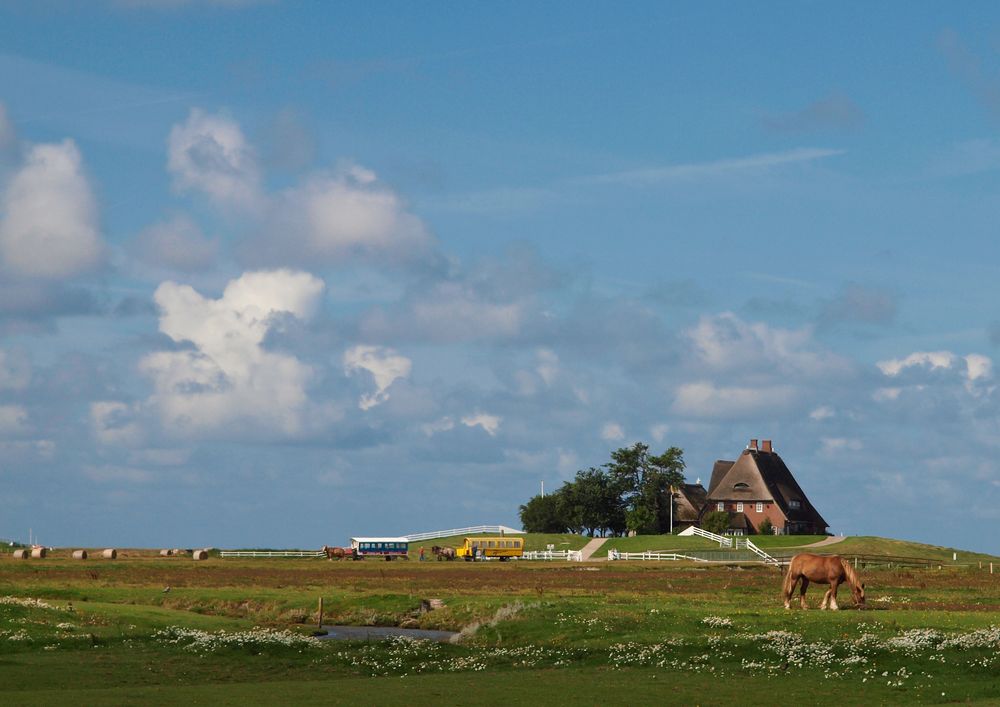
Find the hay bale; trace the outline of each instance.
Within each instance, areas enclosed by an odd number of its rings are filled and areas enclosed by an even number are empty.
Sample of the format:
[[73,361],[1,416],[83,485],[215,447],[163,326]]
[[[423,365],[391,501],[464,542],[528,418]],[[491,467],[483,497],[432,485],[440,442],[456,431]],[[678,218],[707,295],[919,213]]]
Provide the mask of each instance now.
[[47,553],[47,549],[43,547],[36,547],[31,550],[31,557],[34,559],[41,559],[46,557]]
[[205,550],[194,550],[192,555],[194,560],[199,561],[208,559],[208,552]]
[[13,551],[13,559],[28,559],[29,555],[29,551],[26,549],[17,549]]
[[168,549],[161,549],[159,553],[161,557],[166,557],[171,555],[172,551]]
[[187,554],[185,550],[175,548],[170,551],[172,555],[178,556]]
[[72,552],[72,559],[79,560],[85,560],[88,558],[88,554],[86,550],[76,550]]
[[117,550],[112,548],[102,550],[102,559],[108,559],[112,560],[117,559]]

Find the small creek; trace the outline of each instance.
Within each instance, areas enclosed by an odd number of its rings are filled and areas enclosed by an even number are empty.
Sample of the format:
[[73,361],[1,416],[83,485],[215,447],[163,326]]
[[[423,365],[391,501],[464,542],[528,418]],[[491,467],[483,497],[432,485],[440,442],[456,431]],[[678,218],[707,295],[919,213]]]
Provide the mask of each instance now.
[[321,628],[327,631],[327,635],[315,636],[322,640],[382,640],[394,637],[402,637],[443,642],[447,642],[458,633],[448,631],[400,628],[396,627],[352,626],[329,626],[325,625]]

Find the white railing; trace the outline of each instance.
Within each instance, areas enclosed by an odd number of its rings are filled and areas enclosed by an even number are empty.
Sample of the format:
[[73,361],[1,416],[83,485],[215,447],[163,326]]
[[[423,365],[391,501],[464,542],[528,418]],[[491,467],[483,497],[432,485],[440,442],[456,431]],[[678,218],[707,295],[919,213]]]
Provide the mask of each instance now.
[[502,525],[482,525],[470,527],[405,535],[408,541],[413,542],[437,538],[479,534],[484,533],[501,534],[505,535],[514,534],[524,534],[524,531],[518,530]]
[[695,526],[691,526],[683,531],[678,535],[691,535],[708,539],[719,543],[720,547],[732,547],[732,539],[724,536],[709,532]]
[[298,557],[326,557],[325,551],[220,551],[220,557],[227,558],[238,557],[261,558]]
[[751,540],[747,539],[745,545],[747,549],[761,557],[766,564],[771,564],[778,565],[779,561],[765,552],[753,543]]
[[649,551],[643,552],[621,552],[614,549],[608,551],[608,561],[621,560],[674,561],[685,560],[700,562],[707,562],[707,560],[700,558],[677,553],[669,553]]
[[572,550],[546,550],[544,551],[525,551],[520,559],[525,560],[544,560],[549,561],[553,560],[578,561],[583,561],[582,551]]

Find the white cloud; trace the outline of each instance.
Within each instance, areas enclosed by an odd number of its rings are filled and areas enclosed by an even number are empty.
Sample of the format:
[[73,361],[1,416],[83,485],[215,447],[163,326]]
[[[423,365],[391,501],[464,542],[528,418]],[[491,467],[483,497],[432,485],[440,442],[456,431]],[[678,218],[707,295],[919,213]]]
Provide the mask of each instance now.
[[283,191],[274,198],[261,236],[252,244],[270,258],[283,258],[284,262],[335,263],[356,259],[367,259],[379,262],[404,262],[420,258],[433,247],[433,239],[420,219],[408,212],[401,198],[389,189],[379,184],[374,173],[360,166],[352,165],[331,174],[314,174],[301,184]]
[[898,387],[883,387],[877,389],[872,395],[872,399],[877,402],[886,402],[898,399],[902,391],[902,389]]
[[863,444],[859,440],[851,438],[821,438],[821,448],[820,453],[825,456],[833,456],[841,452],[854,452],[859,451],[863,448]]
[[499,429],[502,418],[498,416],[480,412],[477,412],[461,418],[461,423],[469,427],[480,427],[484,430],[491,436],[495,436]]
[[133,248],[137,256],[148,264],[156,266],[164,266],[184,271],[193,271],[206,269],[214,263],[219,246],[217,241],[206,238],[197,223],[185,214],[177,214],[167,220],[152,225],[143,230],[136,239]]
[[817,421],[822,421],[834,417],[836,413],[830,406],[820,406],[811,411],[809,414],[810,419]]
[[247,142],[238,123],[227,116],[207,113],[195,107],[190,113],[186,121],[173,127],[168,138],[168,169],[174,177],[175,185],[180,191],[201,191],[219,206],[255,209],[259,207],[261,177],[255,152]]
[[538,364],[535,370],[547,386],[551,386],[559,372],[559,359],[557,354],[553,351],[549,349],[539,349],[537,353]]
[[373,376],[376,389],[374,393],[362,395],[358,404],[362,410],[367,410],[387,400],[389,396],[387,390],[395,380],[408,377],[411,371],[411,360],[388,348],[375,346],[359,345],[345,351],[343,358],[344,372],[349,375],[359,370],[368,371]]
[[763,323],[748,323],[729,312],[716,315],[702,317],[696,326],[686,332],[699,363],[716,370],[732,370],[749,368],[770,369],[778,368],[781,373],[809,376],[823,375],[845,371],[848,364],[832,353],[816,349],[812,337],[812,330],[808,328],[794,330],[771,327]]
[[653,425],[650,429],[650,433],[653,441],[659,444],[663,442],[670,428],[669,424],[662,423]]
[[0,436],[12,436],[23,435],[29,431],[27,410],[23,406],[17,405],[0,405]]
[[970,354],[964,357],[966,363],[967,373],[967,377],[970,382],[982,379],[987,379],[992,378],[992,362],[990,358],[986,356],[978,354]]
[[290,354],[270,352],[261,345],[279,314],[306,320],[314,311],[324,287],[322,281],[306,273],[280,270],[246,273],[229,283],[220,299],[207,299],[190,287],[171,282],[162,283],[153,297],[161,310],[160,330],[176,342],[191,342],[195,350],[163,351],[147,355],[140,363],[141,370],[153,379],[156,393],[150,402],[159,412],[163,423],[174,433],[190,435],[206,433],[234,423],[256,423],[263,430],[292,436],[302,433],[309,422],[318,422],[315,411],[309,411],[306,386],[312,376],[312,369]]
[[446,416],[434,422],[426,423],[421,426],[421,429],[426,436],[430,437],[437,433],[452,430],[456,424],[454,422],[450,417]]
[[796,397],[795,389],[788,385],[773,385],[757,387],[745,387],[737,386],[723,387],[707,381],[679,385],[673,405],[674,412],[682,415],[711,418],[716,417],[729,418],[787,409]]
[[8,389],[17,391],[25,389],[31,381],[31,368],[27,358],[0,349],[0,390]]
[[99,233],[97,205],[88,180],[83,171],[81,155],[73,141],[66,140],[61,143],[36,145],[31,148],[24,163],[12,178],[3,197],[0,227],[0,256],[9,268],[26,276],[46,278],[66,278],[95,267],[103,258],[103,244]]
[[932,369],[950,369],[956,358],[952,352],[946,351],[936,352],[915,352],[901,359],[889,359],[876,363],[884,375],[894,378],[907,368],[918,366]]
[[93,432],[98,441],[104,445],[132,447],[141,443],[143,436],[141,427],[136,420],[136,408],[123,402],[115,401],[100,401],[90,404],[90,415]]
[[607,441],[618,441],[625,438],[625,434],[621,425],[615,422],[609,422],[604,424],[601,430],[601,438]]

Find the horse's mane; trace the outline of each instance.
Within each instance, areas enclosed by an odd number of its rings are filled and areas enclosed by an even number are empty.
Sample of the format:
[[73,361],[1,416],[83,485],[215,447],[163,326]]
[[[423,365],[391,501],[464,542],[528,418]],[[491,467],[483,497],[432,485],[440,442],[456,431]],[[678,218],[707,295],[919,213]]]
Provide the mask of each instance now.
[[852,588],[860,588],[860,581],[854,569],[848,560],[843,557],[839,558],[842,565],[849,584],[850,584]]

